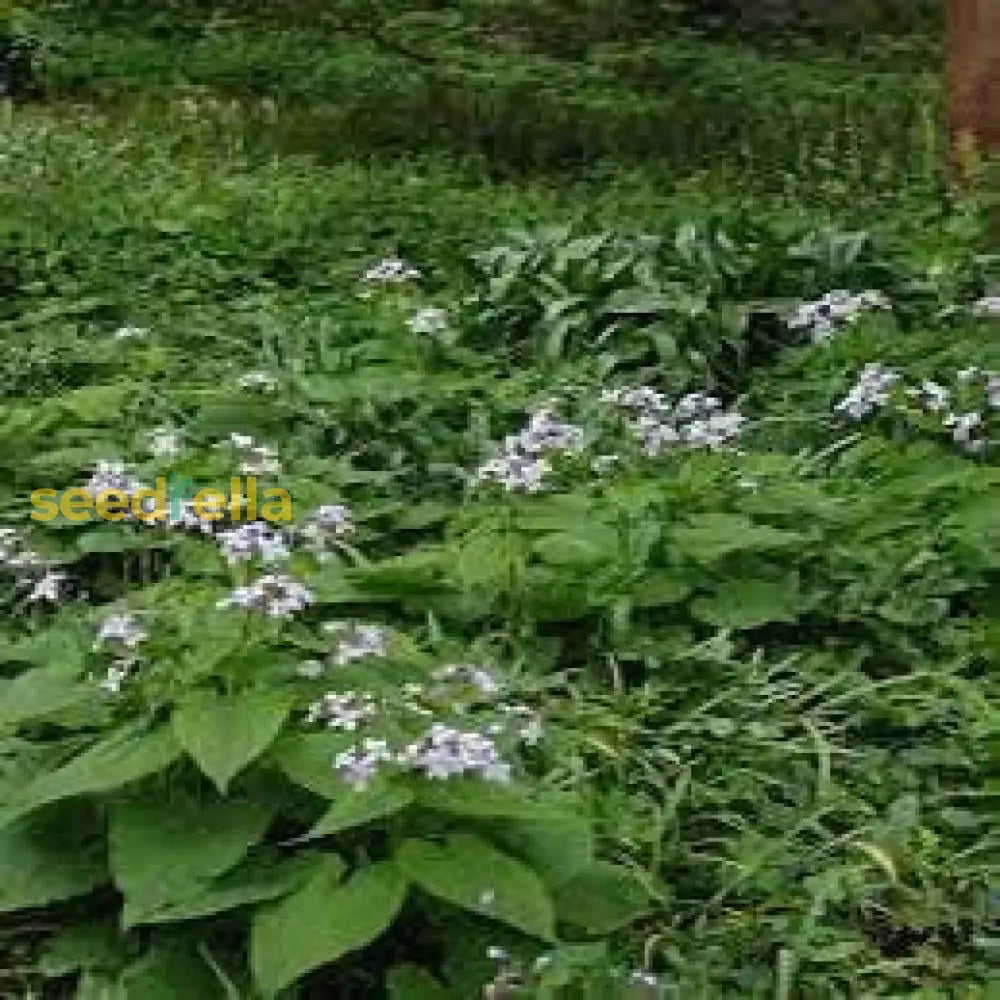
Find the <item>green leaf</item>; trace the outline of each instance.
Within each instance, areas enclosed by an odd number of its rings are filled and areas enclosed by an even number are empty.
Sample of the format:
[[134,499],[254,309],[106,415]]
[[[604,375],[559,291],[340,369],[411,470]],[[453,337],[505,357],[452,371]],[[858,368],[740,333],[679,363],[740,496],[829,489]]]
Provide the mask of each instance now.
[[801,545],[804,540],[800,534],[754,523],[748,518],[739,515],[720,513],[705,513],[691,519],[688,525],[675,528],[672,533],[674,540],[683,551],[699,562],[705,563],[714,561],[733,552],[758,551]]
[[602,311],[609,314],[650,315],[672,310],[677,307],[677,300],[675,296],[650,291],[637,287],[617,290],[610,296]]
[[333,802],[329,809],[303,839],[315,839],[334,834],[389,816],[401,810],[414,801],[414,794],[407,788],[385,782],[374,782],[363,791],[353,791],[349,786],[345,786],[341,797]]
[[147,776],[161,772],[182,754],[169,728],[143,733],[135,727],[129,727],[87,750],[56,770],[39,776],[0,814],[0,828],[28,813],[50,803],[73,797],[97,794],[118,789]]
[[74,924],[64,929],[47,943],[37,962],[39,973],[48,978],[58,978],[87,969],[108,969],[118,967],[126,951],[120,928],[113,920],[95,924]]
[[345,792],[345,781],[334,771],[333,764],[337,754],[354,746],[356,742],[355,734],[329,731],[314,733],[295,733],[282,737],[268,753],[267,760],[296,784],[324,798],[339,800]]
[[47,814],[35,816],[11,825],[0,831],[0,913],[41,906],[86,894],[107,881],[103,842],[88,811],[57,809]]
[[128,1000],[214,1000],[220,996],[221,991],[220,984],[212,970],[195,948],[177,945],[157,948],[125,969],[120,978],[119,984]]
[[191,800],[161,803],[129,802],[113,805],[109,818],[109,858],[114,881],[125,897],[124,926],[131,927],[138,915],[147,910],[186,899],[201,892],[210,880],[241,862],[249,848],[263,836],[271,817],[271,810],[261,804],[221,802],[201,803]]
[[361,871],[344,884],[339,884],[339,865],[321,871],[293,895],[256,913],[251,929],[250,960],[255,982],[266,997],[273,997],[308,972],[369,944],[385,931],[402,907],[406,892],[406,883],[399,870],[391,863],[382,863]]
[[446,782],[432,783],[424,781],[416,784],[417,796],[420,805],[432,810],[469,817],[523,819],[528,820],[565,819],[576,805],[575,800],[561,799],[538,801],[530,799],[518,790],[493,783],[487,783],[474,778],[453,778]]
[[521,862],[499,851],[485,840],[466,834],[456,834],[442,844],[408,839],[398,850],[396,858],[405,874],[429,893],[467,910],[503,922],[528,934],[547,940],[554,938],[554,914],[552,902],[545,887],[536,874]]
[[172,718],[172,726],[179,742],[224,795],[232,779],[268,748],[278,735],[291,707],[289,699],[269,692],[247,692],[228,697],[209,692],[199,692],[177,708]]
[[630,923],[649,912],[651,905],[649,893],[628,870],[603,861],[596,861],[555,890],[556,911],[560,920],[595,934],[609,933]]
[[94,693],[94,687],[79,682],[76,670],[59,664],[29,670],[10,680],[0,682],[0,726],[10,726],[54,713],[71,706]]
[[[257,903],[273,900],[286,895],[298,886],[316,870],[316,857],[307,855],[288,858],[282,861],[260,858],[249,860],[240,868],[224,874],[196,894],[181,901],[159,905],[153,904],[147,909],[133,908],[130,922],[132,926],[166,923],[193,920]],[[330,865],[334,862],[333,856],[328,856]]]
[[563,883],[588,866],[594,859],[594,839],[592,825],[585,818],[568,816],[563,818],[548,818],[544,820],[518,821],[504,820],[491,822],[488,829],[489,838],[500,847],[524,861],[551,886]]
[[788,584],[765,580],[736,579],[720,583],[713,595],[697,599],[692,606],[693,614],[701,620],[725,628],[751,628],[775,621],[793,623],[796,619],[796,592]]
[[386,982],[389,1000],[449,1000],[449,992],[426,969],[415,965],[399,965],[389,971]]
[[602,530],[591,528],[586,534],[567,531],[556,532],[545,536],[537,541],[533,548],[534,554],[544,562],[555,565],[586,568],[608,562],[618,557],[619,539],[614,531],[606,528]]

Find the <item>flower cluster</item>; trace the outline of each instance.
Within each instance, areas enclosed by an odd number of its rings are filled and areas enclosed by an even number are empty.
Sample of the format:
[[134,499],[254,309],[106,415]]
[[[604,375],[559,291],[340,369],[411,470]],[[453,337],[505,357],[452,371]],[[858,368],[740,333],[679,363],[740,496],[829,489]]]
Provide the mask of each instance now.
[[863,313],[871,310],[892,308],[881,292],[871,290],[855,293],[840,288],[826,293],[818,300],[801,304],[789,320],[787,325],[792,329],[808,331],[813,344],[827,341],[843,328],[856,322]]
[[[954,443],[966,453],[974,455],[983,454],[987,445],[987,422],[984,410],[1000,410],[1000,374],[972,367],[957,372],[953,390],[933,380],[924,380],[915,385],[901,387],[901,395],[920,410],[939,419],[941,428],[949,432]],[[868,364],[862,371],[855,385],[835,409],[838,414],[853,420],[861,420],[889,404],[901,381],[901,375],[877,364]],[[969,402],[975,402],[977,382],[982,393],[980,408],[968,409]]]
[[309,589],[287,576],[278,574],[267,574],[254,581],[249,585],[235,588],[227,597],[218,602],[218,608],[238,607],[260,612],[272,618],[286,618],[309,607],[314,602],[314,595]]
[[180,435],[172,428],[161,426],[149,433],[149,450],[151,455],[156,458],[175,458],[181,451],[182,446]]
[[973,311],[976,315],[985,316],[1000,316],[1000,295],[989,295],[983,297],[974,303],[973,307]]
[[476,731],[464,731],[435,722],[421,739],[407,746],[398,758],[398,763],[431,779],[444,780],[455,776],[474,775],[488,781],[504,783],[510,781],[511,767],[501,757],[498,749],[492,739]]
[[420,278],[420,272],[406,263],[404,260],[396,258],[387,258],[368,268],[363,275],[363,280],[367,283],[377,283],[386,284],[399,283]]
[[307,712],[306,724],[325,723],[328,728],[352,732],[356,730],[363,721],[375,715],[377,707],[373,697],[366,693],[359,694],[352,691],[340,693],[329,692],[321,699],[310,706]]
[[239,383],[241,388],[255,391],[268,392],[274,391],[278,383],[276,378],[268,372],[262,371],[252,371],[246,373],[240,378]]
[[647,386],[616,388],[602,392],[601,401],[629,412],[633,416],[628,427],[648,457],[656,457],[667,447],[678,446],[693,449],[719,450],[741,435],[746,419],[736,410],[724,410],[721,401],[710,395],[698,392],[687,394],[673,404],[657,390]]
[[111,695],[119,693],[124,682],[134,674],[139,662],[136,652],[137,647],[149,639],[149,633],[136,613],[127,612],[120,614],[112,614],[101,623],[94,646],[95,649],[110,647],[116,655],[99,686]]
[[304,541],[306,548],[314,554],[318,560],[324,561],[330,558],[329,546],[354,533],[356,528],[351,512],[345,505],[322,505],[310,516],[298,531],[299,538]]
[[887,403],[893,390],[900,378],[899,373],[875,363],[864,366],[855,384],[844,398],[835,407],[835,414],[856,421],[866,418]]
[[333,661],[336,666],[344,666],[355,661],[372,657],[382,657],[386,655],[388,638],[384,629],[376,625],[354,624],[342,622],[329,622],[324,625],[325,631],[337,636],[336,648],[333,653]]
[[485,462],[475,471],[474,482],[498,482],[508,491],[536,493],[546,488],[546,478],[552,471],[552,464],[543,456],[547,454],[579,454],[585,445],[585,432],[580,426],[561,422],[555,418],[551,407],[544,407],[531,413],[526,427],[516,434],[506,436],[501,454]]
[[227,561],[231,565],[249,560],[255,557],[266,563],[271,564],[286,561],[291,554],[289,546],[284,534],[271,528],[266,522],[256,521],[239,525],[222,532],[218,536],[218,541]]
[[281,473],[281,466],[276,454],[271,448],[255,442],[251,436],[233,432],[227,442],[221,444],[229,446],[238,453],[241,460],[241,474],[255,476]]
[[381,764],[392,762],[395,757],[384,740],[366,739],[360,747],[339,753],[334,760],[334,768],[354,790],[360,792],[365,790],[377,772]]
[[449,317],[446,310],[436,307],[425,307],[418,310],[408,321],[407,325],[412,332],[418,334],[432,334],[441,332],[447,329],[449,322]]
[[436,681],[472,687],[481,695],[488,698],[500,693],[501,686],[492,673],[481,667],[468,665],[448,664],[435,670],[433,676]]

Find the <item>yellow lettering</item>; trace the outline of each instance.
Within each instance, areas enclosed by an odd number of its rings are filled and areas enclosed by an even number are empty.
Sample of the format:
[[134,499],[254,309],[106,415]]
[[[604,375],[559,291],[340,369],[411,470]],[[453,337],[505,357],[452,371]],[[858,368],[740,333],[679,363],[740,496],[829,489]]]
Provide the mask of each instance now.
[[[290,522],[292,518],[292,500],[288,491],[280,488],[269,488],[264,491],[263,496],[266,501],[270,497],[277,498],[272,502],[263,503],[261,510],[262,517],[266,520],[272,522]],[[268,511],[273,507],[277,507],[278,511],[272,514]]]
[[59,507],[55,500],[58,492],[54,489],[40,489],[32,492],[30,497],[32,505],[37,509],[30,514],[31,519],[37,521],[49,521],[54,519],[59,511]]

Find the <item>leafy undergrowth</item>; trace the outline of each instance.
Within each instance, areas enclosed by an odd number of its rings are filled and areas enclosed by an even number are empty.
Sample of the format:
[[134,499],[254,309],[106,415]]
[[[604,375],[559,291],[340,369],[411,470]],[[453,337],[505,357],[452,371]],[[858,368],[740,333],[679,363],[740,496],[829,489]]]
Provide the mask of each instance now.
[[[996,788],[988,783],[998,743],[1000,347],[995,259],[976,253],[983,226],[975,207],[943,204],[919,185],[895,195],[829,188],[857,217],[883,208],[869,235],[789,201],[716,196],[707,177],[663,191],[621,171],[617,186],[488,185],[474,170],[420,157],[390,166],[262,157],[214,117],[119,126],[34,109],[13,115],[0,161],[0,394],[3,629],[0,635],[0,879],[5,995],[86,1000],[382,998],[390,1000],[730,998],[987,998],[996,957]],[[189,484],[154,524],[134,496],[161,477]],[[201,488],[257,497],[257,514],[190,505]],[[110,518],[80,517],[87,496],[111,490]],[[78,506],[49,519],[73,486]]]

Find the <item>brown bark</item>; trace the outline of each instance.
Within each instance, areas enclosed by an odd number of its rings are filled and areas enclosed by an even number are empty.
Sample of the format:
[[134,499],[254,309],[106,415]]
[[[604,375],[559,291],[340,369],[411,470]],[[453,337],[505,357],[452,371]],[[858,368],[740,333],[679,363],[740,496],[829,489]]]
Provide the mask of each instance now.
[[946,0],[948,45],[947,74],[949,130],[954,166],[964,173],[976,158],[1000,153],[1000,0]]

